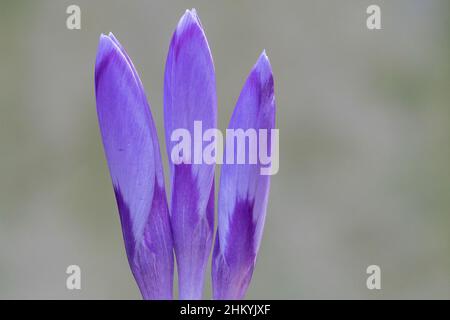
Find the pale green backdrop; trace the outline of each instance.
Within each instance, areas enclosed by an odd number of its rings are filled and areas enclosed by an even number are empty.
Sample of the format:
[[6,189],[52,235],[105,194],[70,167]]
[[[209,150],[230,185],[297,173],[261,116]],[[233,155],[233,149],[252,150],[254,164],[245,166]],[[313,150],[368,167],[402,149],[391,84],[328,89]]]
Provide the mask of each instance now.
[[[247,297],[269,299],[338,298],[450,298],[450,3],[446,0],[422,1],[418,0],[266,1],[92,1],[21,0],[0,2],[0,298],[49,298],[68,299],[141,298],[127,265],[114,197],[99,135],[94,98],[93,69],[99,33],[112,31],[126,48],[141,76],[151,103],[159,134],[163,138],[162,109],[163,71],[170,37],[185,8],[195,7],[198,11],[213,53],[216,70],[220,129],[225,129],[247,73],[265,48],[271,60],[275,77],[277,105],[277,126],[280,130],[280,172],[273,177],[265,232],[257,265]],[[366,27],[366,9],[369,4],[380,4],[382,12],[382,31],[369,31]],[[67,291],[65,268],[75,263],[82,268],[82,291]],[[378,264],[382,272],[382,291],[369,291],[366,287],[366,266]],[[72,31],[66,29],[66,9],[71,3],[81,6],[82,30]],[[209,272],[205,297],[210,297]]]

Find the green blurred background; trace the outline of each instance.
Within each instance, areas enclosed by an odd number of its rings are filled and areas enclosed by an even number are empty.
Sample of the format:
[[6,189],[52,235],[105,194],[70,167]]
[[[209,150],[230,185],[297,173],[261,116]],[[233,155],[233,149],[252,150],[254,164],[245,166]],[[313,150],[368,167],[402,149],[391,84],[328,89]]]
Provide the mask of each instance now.
[[[266,48],[274,70],[277,102],[277,126],[280,130],[280,172],[273,177],[265,231],[257,265],[247,298],[263,299],[348,298],[450,298],[450,2],[446,0],[423,1],[419,0],[265,1],[86,1],[2,1],[0,8],[0,298],[55,298],[68,299],[141,298],[126,261],[117,210],[99,134],[94,97],[93,70],[99,33],[112,31],[126,48],[140,74],[149,98],[159,134],[163,138],[162,109],[163,70],[170,38],[178,20],[187,8],[195,7],[198,11],[212,50],[216,68],[220,129],[225,129],[246,76],[262,50]],[[383,30],[369,31],[366,27],[366,8],[371,4],[381,5]],[[78,264],[82,271],[82,291],[67,291],[65,267]],[[382,290],[369,291],[366,287],[366,267],[372,264],[380,265],[382,274]],[[66,9],[71,3],[81,6],[82,30],[66,29]],[[210,298],[210,271],[204,297]]]

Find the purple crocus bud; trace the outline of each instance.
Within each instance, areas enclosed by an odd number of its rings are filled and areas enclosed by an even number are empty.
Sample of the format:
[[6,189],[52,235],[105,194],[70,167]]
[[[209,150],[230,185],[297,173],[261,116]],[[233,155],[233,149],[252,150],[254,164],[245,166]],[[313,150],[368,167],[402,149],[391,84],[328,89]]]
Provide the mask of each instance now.
[[95,65],[95,87],[98,119],[106,157],[113,185],[118,207],[127,256],[132,271],[144,299],[171,299],[173,288],[173,248],[169,214],[165,192],[163,172],[157,134],[143,87],[139,77],[128,55],[111,33],[109,36],[101,35]]
[[[261,174],[262,163],[258,160],[255,164],[237,164],[236,155],[244,149],[247,156],[250,149],[248,145],[238,151],[236,143],[233,150],[234,164],[230,164],[228,160],[222,167],[221,172],[218,206],[218,228],[213,255],[212,275],[213,299],[240,299],[244,297],[252,276],[261,240],[265,218],[269,191],[270,176]],[[259,132],[267,130],[267,139],[261,139],[261,135],[257,136],[259,149],[264,143],[271,151],[271,131],[275,124],[275,103],[273,78],[270,64],[267,55],[263,52],[249,75],[238,100],[229,125],[229,129],[241,129],[245,132],[249,129]],[[227,131],[227,146],[226,150],[228,159],[228,135]]]
[[171,40],[166,63],[164,85],[164,119],[167,151],[169,160],[171,179],[171,220],[179,283],[179,299],[201,299],[204,281],[204,275],[211,249],[214,224],[214,173],[215,165],[203,163],[202,144],[190,143],[187,152],[183,154],[177,154],[174,160],[174,151],[181,138],[176,134],[181,128],[188,134],[183,138],[202,141],[201,132],[216,127],[217,107],[214,65],[206,37],[196,11],[192,10],[187,10],[180,20]]

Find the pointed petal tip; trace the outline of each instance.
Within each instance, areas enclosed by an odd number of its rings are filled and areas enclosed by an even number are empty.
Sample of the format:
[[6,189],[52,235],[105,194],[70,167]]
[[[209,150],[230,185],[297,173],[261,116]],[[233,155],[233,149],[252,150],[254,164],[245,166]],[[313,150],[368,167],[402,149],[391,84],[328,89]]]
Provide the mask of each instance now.
[[188,30],[190,26],[195,26],[202,30],[203,30],[203,28],[198,15],[196,9],[190,9],[192,10],[187,9],[179,21],[177,27],[178,32],[185,31],[183,30]]
[[254,68],[255,70],[260,72],[264,72],[264,74],[268,74],[268,75],[272,76],[272,69],[270,61],[265,49],[264,49],[260,55],[256,63]]
[[271,103],[264,105],[267,107],[274,106],[274,82],[272,69],[270,61],[267,55],[266,50],[263,50],[253,68],[248,79],[252,79],[253,84],[257,86],[262,92],[264,92],[268,99]]
[[110,39],[111,37],[114,38],[114,36],[112,32],[104,33],[102,32],[100,35],[100,39],[105,39],[105,40],[109,38]]
[[101,33],[99,37],[99,41],[98,46],[95,63],[94,74],[95,72],[95,87],[97,90],[98,82],[105,67],[107,63],[114,51],[115,46],[112,40],[105,34]]
[[108,34],[101,33],[99,37],[99,43],[97,55],[98,58],[105,58],[105,56],[103,51],[106,50],[110,50],[106,48],[109,48],[112,44],[113,48],[114,48],[118,47],[120,51],[121,49],[121,45],[111,32]]
[[119,44],[119,42],[115,36],[112,32],[109,32],[108,36],[111,40],[117,44]]
[[[96,81],[98,80],[98,73],[100,73],[105,65],[106,61],[110,59],[111,57],[116,51],[118,47],[118,43],[116,39],[107,34],[101,33],[99,37],[99,40],[97,52],[95,65]],[[118,50],[120,52],[120,46]]]
[[195,19],[197,23],[201,26],[201,24],[199,16],[196,9],[194,8],[193,7],[190,11],[191,16]]
[[105,41],[109,38],[109,36],[104,34],[105,33],[101,33],[99,37],[99,43],[101,43]]
[[183,43],[188,42],[188,43],[197,42],[206,48],[207,48],[210,60],[212,60],[211,50],[210,50],[202,24],[195,8],[190,10],[186,10],[182,17],[180,19],[177,25],[173,36],[171,42],[172,48],[176,54],[179,48]]
[[263,57],[268,60],[269,60],[268,55],[267,57],[266,49],[263,49],[262,54],[261,52],[260,58]]
[[101,33],[99,37],[99,42],[101,43],[106,41],[110,41],[116,44],[119,44],[119,42],[112,32],[108,32],[110,33]]
[[191,8],[193,9],[186,9],[185,13],[183,17],[186,16],[186,17],[188,16],[193,19],[197,21],[198,21],[198,14],[195,8]]

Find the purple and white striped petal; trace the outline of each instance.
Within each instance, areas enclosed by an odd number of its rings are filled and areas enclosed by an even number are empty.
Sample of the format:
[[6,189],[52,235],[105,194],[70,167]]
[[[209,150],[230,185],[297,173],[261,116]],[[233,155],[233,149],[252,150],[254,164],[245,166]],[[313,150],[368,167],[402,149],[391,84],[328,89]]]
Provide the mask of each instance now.
[[[261,239],[265,218],[269,192],[270,176],[261,174],[262,163],[258,160],[255,164],[250,164],[248,159],[244,164],[237,164],[238,143],[235,143],[232,158],[234,158],[234,164],[229,164],[228,160],[222,167],[221,171],[218,207],[218,230],[213,255],[212,275],[213,299],[240,299],[244,297],[252,276]],[[238,100],[229,125],[229,129],[242,129],[245,133],[249,129],[258,132],[262,129],[267,129],[267,141],[260,141],[260,135],[256,137],[259,149],[261,142],[268,144],[268,150],[271,150],[271,129],[274,129],[275,121],[275,102],[273,77],[271,68],[267,55],[263,52],[249,75]],[[248,140],[245,146],[238,151],[242,152],[245,148],[246,157],[249,158],[248,153],[250,149]]]
[[109,36],[101,35],[95,65],[95,85],[98,120],[107,161],[117,202],[127,256],[132,271],[144,299],[172,299],[173,285],[173,247],[169,214],[165,191],[162,165],[157,134],[145,93],[139,77],[128,55],[111,33]]
[[[171,178],[171,219],[178,274],[180,299],[201,299],[204,281],[204,274],[211,249],[214,224],[214,164],[204,164],[202,157],[203,143],[195,145],[194,139],[202,138],[194,128],[194,122],[200,125],[203,132],[216,126],[217,110],[215,76],[213,61],[206,37],[196,11],[192,9],[187,11],[181,18],[173,35],[170,45],[166,63],[164,85],[164,114],[166,145],[169,159]],[[171,137],[177,129],[184,129],[189,135],[191,151],[179,156],[183,163],[174,162],[172,158],[173,151],[179,141],[172,141]]]

